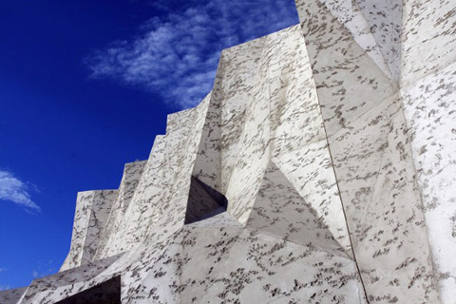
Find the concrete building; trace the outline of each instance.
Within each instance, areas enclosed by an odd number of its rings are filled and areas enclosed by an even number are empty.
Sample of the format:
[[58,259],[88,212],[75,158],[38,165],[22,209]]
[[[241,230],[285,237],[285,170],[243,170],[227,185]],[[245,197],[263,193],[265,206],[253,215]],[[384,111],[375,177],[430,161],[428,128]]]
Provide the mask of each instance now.
[[456,2],[452,0],[296,0],[300,24],[223,51],[212,91],[196,108],[169,115],[166,134],[156,137],[148,160],[126,164],[119,189],[81,192],[78,197],[70,252],[59,273],[35,280],[26,288],[0,292],[0,303],[275,303],[404,303],[455,304],[456,298]]

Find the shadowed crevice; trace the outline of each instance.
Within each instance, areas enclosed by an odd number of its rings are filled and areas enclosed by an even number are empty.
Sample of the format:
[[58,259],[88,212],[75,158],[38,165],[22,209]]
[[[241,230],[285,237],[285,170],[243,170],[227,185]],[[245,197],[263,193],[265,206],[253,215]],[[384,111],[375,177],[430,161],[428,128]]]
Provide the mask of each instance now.
[[57,304],[121,304],[121,280],[120,275],[93,287],[84,291],[69,297],[63,300],[56,303]]
[[227,200],[225,196],[216,190],[206,184],[197,178],[192,176],[185,218],[185,224],[189,224],[198,221],[211,217],[226,211],[227,209]]

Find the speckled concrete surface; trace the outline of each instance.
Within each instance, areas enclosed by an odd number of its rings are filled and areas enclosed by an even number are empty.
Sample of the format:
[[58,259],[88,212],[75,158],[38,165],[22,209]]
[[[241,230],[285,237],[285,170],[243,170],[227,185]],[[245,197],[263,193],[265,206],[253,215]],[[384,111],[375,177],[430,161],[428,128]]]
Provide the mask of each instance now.
[[95,297],[117,303],[405,303],[456,304],[456,105],[456,1],[370,0],[296,0],[300,24],[238,46],[227,49],[222,52],[212,92],[195,108],[169,115],[166,134],[157,136],[148,160],[127,164],[118,190],[89,191],[78,194],[71,248],[59,274],[35,280],[25,289],[0,292],[1,303],[69,303],[78,298]]

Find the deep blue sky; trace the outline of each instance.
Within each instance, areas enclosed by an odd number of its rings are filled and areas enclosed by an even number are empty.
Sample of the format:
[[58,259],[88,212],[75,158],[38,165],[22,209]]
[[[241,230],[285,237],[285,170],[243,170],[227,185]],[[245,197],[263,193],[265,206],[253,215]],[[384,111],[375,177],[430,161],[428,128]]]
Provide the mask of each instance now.
[[174,1],[112,1],[90,0],[31,1],[0,0],[0,290],[28,285],[35,278],[57,272],[69,250],[77,191],[118,188],[124,163],[147,158],[155,135],[165,133],[166,114],[195,105],[211,88],[220,50],[295,24],[298,20],[292,0],[211,1]]

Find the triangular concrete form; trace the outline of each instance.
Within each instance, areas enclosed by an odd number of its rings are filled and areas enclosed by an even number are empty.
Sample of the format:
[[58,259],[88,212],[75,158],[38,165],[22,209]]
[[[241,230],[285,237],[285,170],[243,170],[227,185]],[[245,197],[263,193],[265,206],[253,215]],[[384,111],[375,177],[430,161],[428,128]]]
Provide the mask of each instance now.
[[212,217],[218,214],[226,211],[227,205],[227,201],[225,197],[220,193],[195,177],[191,176],[191,181],[186,212],[185,217],[185,224],[189,224]]
[[118,195],[118,190],[96,190],[94,191],[87,191],[78,193],[78,197],[77,206],[75,214],[75,222],[73,230],[71,246],[70,251],[65,261],[60,270],[62,271],[86,264],[96,260],[95,254],[101,240],[102,232],[105,227],[113,203],[116,199]]
[[147,164],[147,161],[138,161],[125,164],[122,179],[119,188],[117,197],[112,206],[100,239],[100,242],[95,254],[95,259],[99,259],[107,256],[106,252],[108,242],[109,244],[110,237],[114,232],[119,230],[122,220],[129,205],[135,193],[143,172]]
[[402,18],[402,0],[357,0],[358,5],[362,12],[369,26],[371,32],[375,39],[378,46],[379,46],[394,81],[398,83],[400,78],[401,68],[401,46]]
[[273,162],[270,162],[264,176],[246,227],[271,235],[300,244],[315,248],[317,250],[326,252],[348,258],[351,257],[337,241],[326,224],[323,217],[319,217],[317,211],[308,203],[303,199],[281,171]]
[[365,53],[378,67],[382,72],[390,78],[392,78],[391,74],[380,47],[373,34],[371,31],[371,26],[364,16],[363,13],[355,1],[322,0],[315,1],[316,2],[320,2],[325,9],[331,14],[335,21],[343,25],[347,31],[351,34],[352,38],[357,45],[362,48]]
[[[321,0],[309,1],[297,0],[296,2],[301,22],[301,26],[311,65],[319,102],[326,129],[327,136],[330,137],[339,130],[345,127],[345,124],[373,108],[382,101],[395,93],[397,86],[391,78],[372,58],[364,48],[360,45],[352,32],[344,21],[339,21],[334,10],[329,9]],[[362,17],[358,11],[358,17]]]
[[[181,254],[183,262],[191,255],[192,259],[181,268],[180,281],[182,303],[186,303],[186,299],[195,299],[195,303],[330,303],[330,299],[341,299],[349,289],[349,296],[345,303],[366,303],[363,299],[362,285],[359,279],[354,261],[343,257],[337,256],[259,232],[248,229],[240,229],[235,227],[219,228],[219,236],[215,237],[214,229],[195,229],[185,238],[192,242]],[[200,274],[205,279],[195,280],[196,274]],[[314,292],[315,285],[321,288],[321,292]],[[327,296],[327,292],[331,292],[331,297]],[[331,289],[330,285],[338,287]]]

